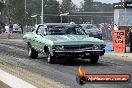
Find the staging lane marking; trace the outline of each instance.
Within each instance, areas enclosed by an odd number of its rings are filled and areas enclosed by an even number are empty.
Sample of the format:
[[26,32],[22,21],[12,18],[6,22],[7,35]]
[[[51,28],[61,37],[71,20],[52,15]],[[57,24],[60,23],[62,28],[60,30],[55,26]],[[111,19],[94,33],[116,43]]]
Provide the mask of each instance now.
[[25,81],[14,76],[0,69],[0,74],[1,72],[0,76],[0,80],[11,87],[12,88],[38,88],[30,84]]

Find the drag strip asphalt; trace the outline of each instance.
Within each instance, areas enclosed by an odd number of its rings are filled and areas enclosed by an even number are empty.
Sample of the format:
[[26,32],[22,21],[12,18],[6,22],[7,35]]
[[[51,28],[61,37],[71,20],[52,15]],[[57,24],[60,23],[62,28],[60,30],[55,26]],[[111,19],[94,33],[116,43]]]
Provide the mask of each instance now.
[[[86,84],[83,86],[78,85],[76,81],[76,76],[78,72],[78,68],[80,65],[85,69],[87,73],[92,74],[128,74],[132,75],[132,62],[113,59],[101,57],[98,64],[93,64],[91,63],[87,60],[78,60],[70,61],[66,63],[60,63],[62,62],[55,64],[48,64],[44,56],[40,54],[38,58],[36,59],[32,59],[28,57],[27,51],[27,47],[25,43],[22,40],[20,41],[15,40],[17,41],[6,40],[0,39],[0,63],[3,64],[10,64],[8,65],[13,66],[27,70],[32,73],[46,77],[60,83],[68,86],[72,88],[132,88],[132,83],[128,84]],[[30,75],[29,76],[30,78]]]

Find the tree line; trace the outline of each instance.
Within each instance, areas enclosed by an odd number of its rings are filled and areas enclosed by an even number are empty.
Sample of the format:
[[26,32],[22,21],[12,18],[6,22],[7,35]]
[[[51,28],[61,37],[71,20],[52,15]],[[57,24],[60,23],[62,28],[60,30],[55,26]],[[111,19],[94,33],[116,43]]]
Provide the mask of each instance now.
[[[43,0],[9,0],[5,0],[5,3],[0,2],[0,13],[1,11],[3,15],[1,15],[0,20],[1,18],[3,22],[21,23],[19,24],[25,25],[25,21],[28,25],[34,24],[35,22],[40,23],[41,6],[41,1]],[[84,0],[84,2],[81,2],[81,6],[79,7],[72,2],[72,0],[62,0],[62,3],[57,2],[59,1],[53,0],[44,0],[44,9],[43,7],[44,13],[44,22],[60,22],[60,18],[59,14],[65,13],[70,12],[68,13],[77,12],[112,12],[113,10],[113,6],[112,4],[108,4],[92,0]],[[26,1],[26,12],[25,9],[25,1]],[[34,18],[31,16],[36,15],[36,17]]]

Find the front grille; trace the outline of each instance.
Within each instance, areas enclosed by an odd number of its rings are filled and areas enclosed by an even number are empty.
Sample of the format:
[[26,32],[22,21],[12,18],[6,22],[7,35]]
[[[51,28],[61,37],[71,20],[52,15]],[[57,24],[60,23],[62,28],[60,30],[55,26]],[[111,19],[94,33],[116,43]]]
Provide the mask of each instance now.
[[74,45],[64,46],[64,49],[67,50],[73,50],[73,51],[77,50],[81,50],[85,49],[88,50],[92,50],[93,48],[93,44],[88,44],[90,45]]

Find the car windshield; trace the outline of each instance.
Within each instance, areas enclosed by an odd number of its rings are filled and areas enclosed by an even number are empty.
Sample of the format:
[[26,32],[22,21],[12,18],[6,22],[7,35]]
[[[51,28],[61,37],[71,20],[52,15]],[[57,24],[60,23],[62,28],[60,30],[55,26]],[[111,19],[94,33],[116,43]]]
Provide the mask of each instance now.
[[48,28],[47,31],[47,35],[65,35],[69,34],[80,35],[84,35],[85,34],[81,27],[67,27],[69,28],[63,27],[55,27],[53,28]]
[[66,34],[70,34],[79,35],[85,35],[85,34],[81,27],[71,27],[66,30]]

